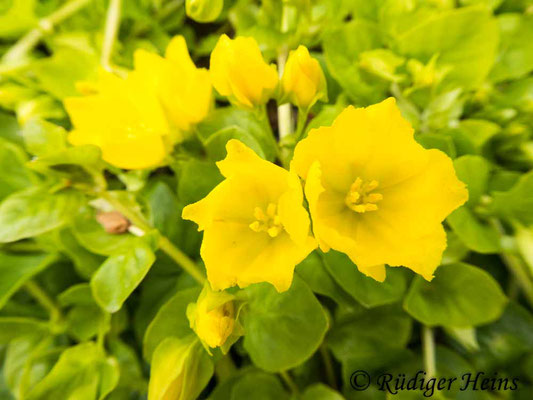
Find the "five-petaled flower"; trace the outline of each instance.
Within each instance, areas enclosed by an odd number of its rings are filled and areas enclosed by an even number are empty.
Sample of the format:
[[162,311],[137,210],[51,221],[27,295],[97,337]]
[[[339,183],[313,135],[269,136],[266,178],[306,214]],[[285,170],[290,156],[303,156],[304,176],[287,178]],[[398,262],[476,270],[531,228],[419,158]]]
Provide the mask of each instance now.
[[385,279],[385,264],[392,266],[406,266],[430,281],[440,262],[446,243],[446,235],[441,222],[453,211],[467,201],[468,193],[464,184],[456,177],[452,161],[447,155],[436,149],[426,150],[414,140],[412,127],[401,115],[392,97],[380,103],[366,108],[347,107],[330,126],[312,130],[296,147],[291,167],[305,180],[305,193],[309,204],[314,233],[322,250],[327,251],[331,248],[346,253],[362,272],[381,282]]
[[201,254],[206,266],[208,279],[213,290],[221,290],[236,285],[243,287],[260,282],[271,282],[279,292],[287,290],[291,285],[295,266],[307,256],[316,246],[316,242],[310,235],[310,223],[308,214],[303,205],[303,196],[301,184],[297,175],[260,158],[253,151],[237,140],[230,140],[227,144],[227,158],[217,163],[222,174],[226,179],[216,187],[203,199],[184,208],[182,218],[195,221],[204,232]]

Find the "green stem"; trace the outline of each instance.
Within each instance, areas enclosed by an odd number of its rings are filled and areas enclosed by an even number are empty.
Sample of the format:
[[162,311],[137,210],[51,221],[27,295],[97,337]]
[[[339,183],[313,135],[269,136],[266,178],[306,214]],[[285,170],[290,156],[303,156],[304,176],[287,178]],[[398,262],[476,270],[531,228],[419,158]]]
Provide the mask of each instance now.
[[109,6],[107,12],[104,40],[103,41],[101,59],[101,63],[104,68],[109,71],[112,70],[110,61],[114,44],[116,39],[119,26],[120,22],[121,4],[121,0],[110,0]]
[[306,125],[309,112],[309,110],[304,110],[300,109],[298,112],[298,119],[295,137],[296,142],[297,142],[302,139],[302,136]]
[[[530,276],[527,271],[528,269],[522,260],[518,255],[509,253],[504,251],[500,253],[500,257],[508,269],[513,275],[529,303],[533,308],[533,283]],[[500,221],[492,217],[489,221],[496,229],[502,237],[505,235],[505,231]]]
[[229,353],[224,356],[216,363],[215,368],[215,373],[220,383],[221,382],[226,381],[237,369],[233,362]]
[[[278,106],[278,129],[280,140],[292,133],[293,128],[291,104],[287,103],[282,105]],[[284,45],[279,49],[277,60],[279,77],[282,77],[288,56],[288,47]],[[280,29],[282,33],[288,32],[290,19],[289,6],[284,3],[282,10],[282,17]]]
[[279,144],[277,140],[270,124],[267,110],[265,105],[261,106],[259,118],[269,133],[268,137],[270,138],[271,143],[275,150],[277,159],[281,162],[284,167],[286,167],[284,160],[282,156]]
[[287,371],[284,371],[279,373],[280,376],[292,393],[292,394],[296,395],[300,392],[298,387],[292,378]]
[[27,53],[37,45],[45,35],[50,33],[57,24],[68,18],[87,5],[92,0],[74,0],[65,4],[48,16],[38,21],[37,27],[31,30],[18,40],[12,48],[4,54],[3,59],[4,62],[14,62],[19,60],[24,57]]
[[435,377],[436,373],[436,367],[435,346],[434,333],[433,329],[429,327],[424,325],[422,328],[422,336],[424,359],[424,364],[428,379]]
[[328,383],[333,389],[337,390],[338,388],[332,361],[331,356],[326,346],[323,343],[320,347],[320,351],[324,364],[325,368],[326,376]]
[[57,321],[62,318],[62,314],[60,308],[56,304],[52,298],[35,282],[30,280],[25,283],[24,287],[32,297],[34,297],[37,301],[43,308],[47,310],[50,315],[50,319],[53,321]]
[[[197,281],[203,285],[207,281],[205,277],[192,260],[172,243],[169,239],[160,233],[159,246],[162,251],[163,251],[170,257]],[[99,194],[99,195],[130,221],[135,226],[145,232],[150,231],[155,229],[147,222],[143,216],[125,206],[117,199],[108,192],[104,192]]]

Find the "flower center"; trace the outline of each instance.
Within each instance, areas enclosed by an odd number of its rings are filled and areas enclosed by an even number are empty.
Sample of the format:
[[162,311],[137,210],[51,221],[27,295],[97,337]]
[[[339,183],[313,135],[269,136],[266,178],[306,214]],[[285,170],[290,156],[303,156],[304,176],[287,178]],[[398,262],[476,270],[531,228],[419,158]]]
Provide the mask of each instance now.
[[378,209],[377,203],[383,199],[382,193],[372,193],[379,185],[378,181],[374,180],[368,181],[364,181],[359,176],[351,186],[349,191],[345,199],[345,204],[354,211],[360,213],[364,213],[370,211],[374,211]]
[[277,214],[277,205],[273,203],[269,203],[265,213],[260,207],[256,207],[254,211],[254,216],[256,220],[249,225],[252,230],[256,232],[267,232],[270,237],[275,237],[279,235],[283,229],[280,218]]

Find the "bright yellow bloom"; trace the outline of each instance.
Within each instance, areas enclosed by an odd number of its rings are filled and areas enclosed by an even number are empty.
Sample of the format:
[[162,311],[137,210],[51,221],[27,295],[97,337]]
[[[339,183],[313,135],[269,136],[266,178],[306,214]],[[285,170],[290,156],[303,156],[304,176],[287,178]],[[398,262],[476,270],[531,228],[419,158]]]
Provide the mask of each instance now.
[[217,292],[212,291],[207,285],[203,290],[198,299],[196,304],[189,305],[187,312],[191,325],[191,327],[202,341],[212,348],[223,346],[228,338],[233,332],[235,324],[235,317],[236,313],[232,295],[223,291]]
[[385,279],[385,264],[392,266],[406,266],[431,281],[446,246],[446,236],[441,222],[453,211],[467,200],[468,194],[464,184],[457,179],[451,159],[439,150],[426,150],[414,140],[412,127],[400,114],[394,99],[390,98],[380,103],[366,108],[348,107],[340,114],[331,127],[322,127],[311,131],[308,136],[297,145],[291,167],[306,181],[305,192],[309,203],[315,236],[324,252],[331,248],[346,253],[362,272],[381,282]]
[[167,143],[169,128],[163,111],[154,92],[139,75],[132,73],[124,80],[110,73],[102,72],[100,81],[95,85],[83,87],[88,96],[69,98],[65,99],[64,104],[75,129],[69,133],[68,140],[72,145],[97,145],[102,151],[103,159],[111,164],[120,168],[131,169],[141,169],[158,166],[163,162],[169,150]]
[[291,51],[285,66],[281,80],[282,95],[282,99],[290,102],[302,109],[309,109],[317,100],[321,99],[327,102],[327,94],[326,79],[318,61],[310,56],[308,49],[304,46],[300,45],[295,51]]
[[278,85],[278,77],[275,66],[266,64],[256,41],[251,37],[238,37],[233,40],[222,34],[211,55],[210,62],[210,71],[213,85],[220,94],[228,97],[234,103],[242,107],[251,108],[264,104],[271,98]]
[[226,147],[228,153],[226,159],[217,163],[222,174],[226,179],[221,183],[206,197],[198,202],[183,208],[183,218],[196,222],[204,233],[201,249],[201,255],[205,263],[209,282],[213,290],[220,290],[236,285],[243,287],[260,282],[270,282],[280,292],[288,289],[292,282],[294,267],[308,255],[317,245],[309,235],[309,215],[302,205],[303,199],[302,187],[297,175],[260,158],[253,151],[237,140],[230,140]]
[[207,115],[213,103],[212,88],[208,71],[203,68],[197,68],[190,57],[185,40],[182,36],[176,36],[171,41],[166,50],[165,58],[141,49],[136,51],[134,56],[135,62],[135,71],[144,79],[152,84],[171,123],[183,133],[190,131],[191,127],[204,119]]

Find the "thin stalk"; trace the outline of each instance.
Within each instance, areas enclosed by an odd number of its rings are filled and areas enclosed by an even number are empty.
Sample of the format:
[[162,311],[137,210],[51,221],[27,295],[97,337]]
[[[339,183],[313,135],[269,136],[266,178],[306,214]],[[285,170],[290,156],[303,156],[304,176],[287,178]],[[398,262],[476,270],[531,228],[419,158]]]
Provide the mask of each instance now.
[[57,321],[62,318],[62,314],[60,309],[49,295],[35,282],[30,280],[25,283],[24,287],[29,294],[48,312],[52,321]]
[[[163,251],[170,257],[198,282],[203,285],[206,282],[206,278],[191,259],[171,242],[167,237],[159,233],[159,248]],[[125,206],[113,196],[106,192],[104,192],[99,194],[99,195],[130,221],[135,226],[145,232],[150,231],[155,229],[147,222],[143,216]]]
[[331,356],[326,346],[323,343],[320,347],[320,351],[324,364],[325,368],[326,376],[328,383],[333,389],[337,390],[337,383],[334,370],[332,361]]
[[118,30],[120,22],[121,6],[121,0],[110,0],[109,6],[107,12],[104,38],[102,48],[101,60],[101,64],[107,71],[112,71],[111,63],[111,59],[113,47],[116,40]]
[[[508,253],[504,251],[500,253],[500,257],[505,265],[515,278],[516,282],[520,287],[531,307],[533,307],[533,283],[530,276],[527,271],[527,267],[519,256],[514,254]],[[501,236],[505,235],[505,231],[500,221],[492,217],[489,221],[493,227],[494,226]]]
[[38,21],[37,27],[31,30],[18,40],[13,47],[4,54],[3,59],[4,62],[11,62],[19,60],[23,57],[40,42],[45,35],[50,33],[56,25],[73,15],[88,4],[92,0],[74,0],[65,4],[48,16]]
[[309,110],[304,110],[300,109],[298,112],[298,119],[296,131],[295,136],[296,142],[297,142],[302,139],[302,137],[307,121]]
[[265,104],[261,108],[259,117],[261,121],[269,133],[268,137],[270,138],[271,143],[275,150],[277,159],[285,166],[283,157],[282,156],[279,144],[277,140],[270,124],[267,109]]
[[433,329],[427,326],[423,326],[422,331],[423,352],[424,356],[424,362],[426,373],[429,379],[436,376],[435,342]]
[[[287,103],[282,105],[278,106],[278,129],[280,140],[293,132],[293,126],[291,104]],[[281,78],[283,74],[288,55],[288,50],[287,46],[283,46],[279,51],[277,59],[279,77]],[[289,29],[289,11],[288,6],[284,4],[282,11],[281,32],[286,33]]]
[[284,371],[279,373],[280,376],[292,393],[292,394],[296,395],[300,392],[298,387],[290,375],[287,371]]

